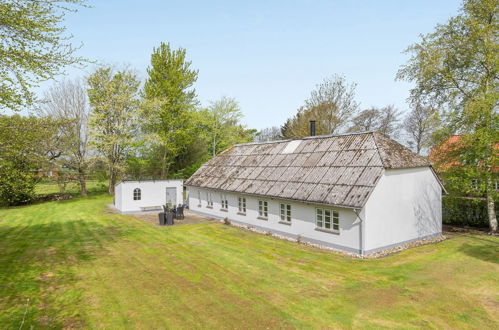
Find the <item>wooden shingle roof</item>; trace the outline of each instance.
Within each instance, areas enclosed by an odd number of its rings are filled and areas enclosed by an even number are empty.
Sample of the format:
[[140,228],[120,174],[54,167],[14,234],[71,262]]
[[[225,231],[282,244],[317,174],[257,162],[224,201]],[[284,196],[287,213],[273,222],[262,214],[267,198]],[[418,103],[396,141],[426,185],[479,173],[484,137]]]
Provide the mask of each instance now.
[[307,202],[355,208],[361,208],[374,188],[384,169],[430,166],[428,161],[395,141],[377,132],[367,132],[339,135],[310,137],[299,140],[289,140],[235,145],[207,162],[186,181],[185,185],[244,194],[248,194]]

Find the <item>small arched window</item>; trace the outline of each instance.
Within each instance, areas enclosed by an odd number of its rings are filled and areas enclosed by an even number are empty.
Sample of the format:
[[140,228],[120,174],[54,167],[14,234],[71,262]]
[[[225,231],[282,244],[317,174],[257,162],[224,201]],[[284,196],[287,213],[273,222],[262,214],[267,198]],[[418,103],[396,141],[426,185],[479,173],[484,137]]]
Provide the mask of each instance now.
[[139,188],[135,188],[133,192],[133,200],[141,200],[141,189]]

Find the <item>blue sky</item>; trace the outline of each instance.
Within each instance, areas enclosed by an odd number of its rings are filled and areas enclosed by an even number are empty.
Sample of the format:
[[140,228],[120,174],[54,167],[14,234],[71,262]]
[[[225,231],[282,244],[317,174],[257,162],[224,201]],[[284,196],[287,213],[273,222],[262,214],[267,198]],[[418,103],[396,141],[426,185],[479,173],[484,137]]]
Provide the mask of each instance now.
[[[345,75],[348,81],[357,83],[357,99],[363,107],[393,104],[401,110],[407,110],[406,100],[410,84],[394,80],[396,71],[408,58],[402,52],[407,46],[418,40],[418,34],[431,32],[437,23],[443,23],[458,12],[459,0],[428,0],[398,1],[378,0],[366,1],[229,1],[89,0],[90,8],[83,8],[77,13],[68,15],[66,23],[69,32],[73,34],[75,44],[84,44],[78,54],[94,60],[110,64],[127,64],[136,69],[143,80],[152,49],[162,41],[170,42],[172,46],[185,48],[194,68],[199,69],[199,77],[195,86],[200,100],[203,105],[224,95],[234,97],[239,101],[245,117],[244,122],[250,127],[258,129],[271,126],[279,126],[301,106],[312,90],[324,78],[336,73]],[[87,74],[91,68],[81,69],[68,68],[68,74],[71,78]]]

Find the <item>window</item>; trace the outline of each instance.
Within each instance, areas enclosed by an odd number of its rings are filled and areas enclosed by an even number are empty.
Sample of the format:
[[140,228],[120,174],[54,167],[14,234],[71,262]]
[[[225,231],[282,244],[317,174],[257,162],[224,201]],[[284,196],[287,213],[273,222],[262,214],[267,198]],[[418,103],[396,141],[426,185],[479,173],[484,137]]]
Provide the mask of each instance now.
[[133,192],[133,200],[141,200],[141,189],[137,188],[135,188]]
[[246,201],[245,197],[238,197],[238,211],[241,213],[246,213]]
[[259,217],[263,218],[267,218],[268,216],[268,202],[266,201],[260,200],[258,201],[259,205]]
[[198,206],[201,206],[202,203],[201,198],[201,193],[199,189],[197,192],[198,202]]
[[223,210],[227,210],[228,208],[228,202],[227,195],[223,194],[221,194],[221,209]]
[[211,192],[207,192],[207,207],[209,208],[213,208],[212,192],[211,194]]
[[287,204],[282,204],[281,202],[280,207],[280,217],[281,221],[286,222],[291,222],[291,205]]
[[322,229],[333,231],[339,231],[339,212],[334,210],[322,209],[318,208],[317,210],[316,208],[316,227]]

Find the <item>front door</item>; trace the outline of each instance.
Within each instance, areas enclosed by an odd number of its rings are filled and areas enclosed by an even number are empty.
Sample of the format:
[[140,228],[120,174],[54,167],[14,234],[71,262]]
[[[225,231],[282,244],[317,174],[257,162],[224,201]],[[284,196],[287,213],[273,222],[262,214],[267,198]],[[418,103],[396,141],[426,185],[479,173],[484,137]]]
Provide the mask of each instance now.
[[174,188],[166,188],[166,204],[173,206],[176,206],[176,188],[172,187]]

